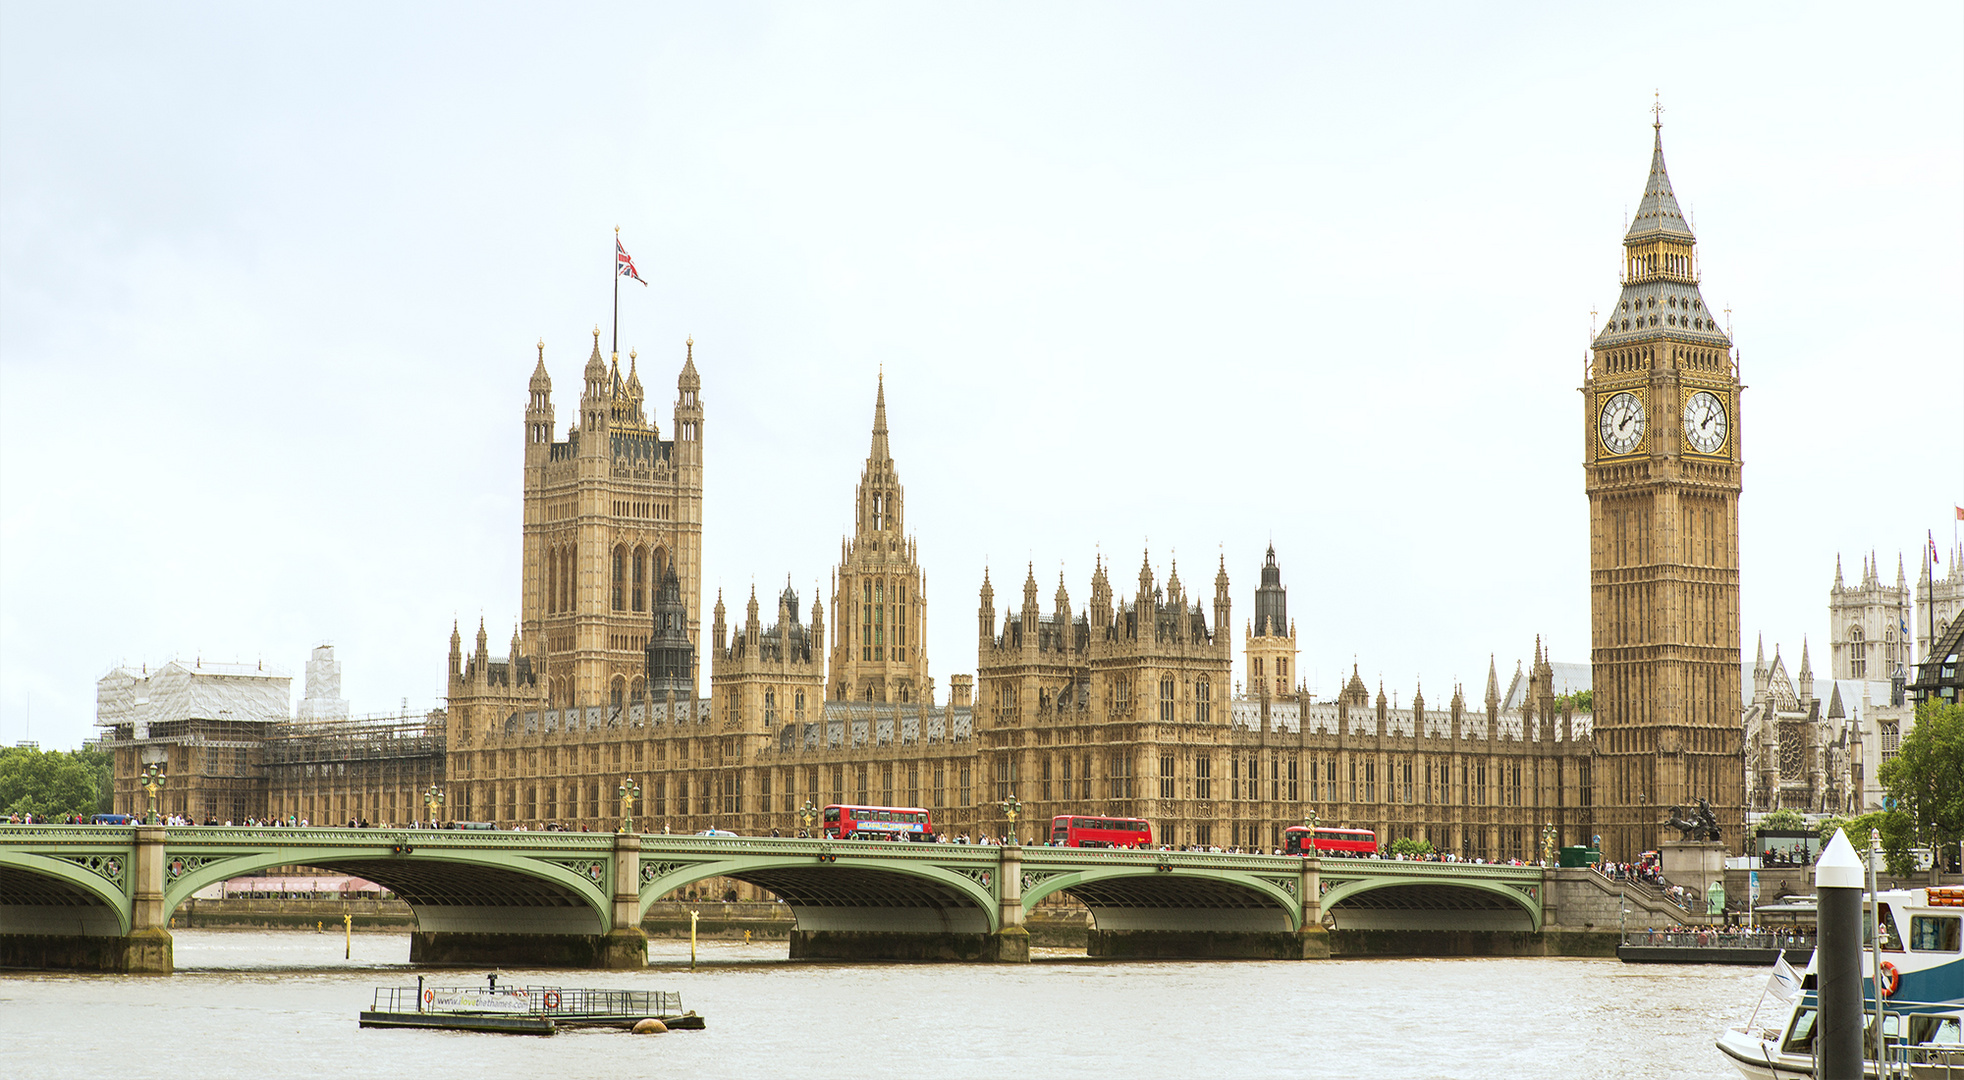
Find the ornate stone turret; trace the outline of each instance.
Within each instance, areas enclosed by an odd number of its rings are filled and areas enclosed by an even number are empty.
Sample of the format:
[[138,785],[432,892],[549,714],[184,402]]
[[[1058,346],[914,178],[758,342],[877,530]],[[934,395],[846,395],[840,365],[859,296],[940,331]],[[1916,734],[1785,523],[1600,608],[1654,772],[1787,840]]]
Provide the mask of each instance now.
[[1295,683],[1298,651],[1295,629],[1287,615],[1287,590],[1281,583],[1279,566],[1274,549],[1270,544],[1260,571],[1261,584],[1256,591],[1254,621],[1244,629],[1244,655],[1249,696],[1283,698],[1290,694]]
[[[683,603],[680,580],[675,568],[671,565],[666,568],[658,587],[652,613],[650,638],[646,647],[646,676],[649,695],[655,700],[694,698],[696,666],[694,647],[687,633],[688,616]],[[723,630],[723,609],[719,595],[716,610],[715,632],[719,636]]]
[[920,568],[915,541],[904,532],[904,494],[890,450],[883,375],[878,380],[869,453],[855,495],[854,533],[842,544],[841,560],[833,575],[833,637],[827,697],[867,701],[920,701],[930,694],[932,684],[924,642],[926,612],[925,578]]

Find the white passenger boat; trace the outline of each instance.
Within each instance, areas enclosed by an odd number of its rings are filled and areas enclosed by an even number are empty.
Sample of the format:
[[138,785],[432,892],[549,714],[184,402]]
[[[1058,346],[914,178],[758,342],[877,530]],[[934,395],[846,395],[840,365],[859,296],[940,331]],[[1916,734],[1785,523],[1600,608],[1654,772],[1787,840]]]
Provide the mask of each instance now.
[[[1880,944],[1885,1050],[1883,1062],[1865,1061],[1865,1076],[1880,1079],[1964,1076],[1964,887],[1880,891],[1876,896],[1881,922]],[[1722,1033],[1716,1045],[1750,1080],[1795,1080],[1816,1075],[1818,1000],[1817,952],[1801,974],[1776,964],[1774,981],[1753,1018]],[[1865,1046],[1872,1045],[1875,983],[1867,898],[1863,905],[1865,946],[1862,954]]]

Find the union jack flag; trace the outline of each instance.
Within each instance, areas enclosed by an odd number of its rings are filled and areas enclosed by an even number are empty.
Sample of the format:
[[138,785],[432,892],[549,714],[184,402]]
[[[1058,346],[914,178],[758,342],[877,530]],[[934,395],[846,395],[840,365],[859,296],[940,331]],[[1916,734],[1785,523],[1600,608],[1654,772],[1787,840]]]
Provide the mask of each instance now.
[[617,238],[616,242],[617,252],[617,275],[628,277],[645,285],[648,284],[638,274],[630,256]]

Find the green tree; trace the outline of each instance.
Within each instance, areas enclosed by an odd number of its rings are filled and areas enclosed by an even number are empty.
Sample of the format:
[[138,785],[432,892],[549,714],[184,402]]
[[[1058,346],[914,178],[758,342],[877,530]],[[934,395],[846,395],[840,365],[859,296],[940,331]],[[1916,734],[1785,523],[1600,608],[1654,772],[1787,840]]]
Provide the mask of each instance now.
[[[1884,789],[1894,801],[1896,814],[1904,819],[1902,830],[1911,842],[1952,847],[1964,839],[1964,705],[1946,703],[1933,699],[1918,706],[1915,726],[1902,738],[1896,757],[1882,764],[1877,775]],[[1890,834],[1885,830],[1885,845]]]
[[1799,811],[1791,808],[1781,808],[1762,815],[1757,824],[1760,829],[1794,830],[1804,830],[1807,826],[1805,815]]
[[0,814],[33,814],[36,818],[59,819],[78,814],[89,815],[104,811],[110,792],[109,754],[89,749],[74,752],[42,751],[33,747],[0,748]]
[[1593,697],[1592,690],[1585,689],[1568,695],[1561,695],[1556,698],[1556,705],[1558,709],[1566,707],[1574,714],[1593,712]]
[[1868,845],[1871,831],[1881,832],[1884,859],[1890,873],[1898,877],[1906,877],[1913,867],[1912,850],[1914,833],[1910,819],[1898,810],[1882,810],[1859,815],[1853,818],[1831,817],[1822,823],[1819,832],[1822,848],[1826,847],[1837,830],[1845,831],[1850,842],[1859,851]]
[[1408,837],[1403,837],[1393,841],[1390,848],[1392,855],[1403,855],[1409,857],[1419,857],[1432,854],[1435,850],[1433,845],[1429,842]]

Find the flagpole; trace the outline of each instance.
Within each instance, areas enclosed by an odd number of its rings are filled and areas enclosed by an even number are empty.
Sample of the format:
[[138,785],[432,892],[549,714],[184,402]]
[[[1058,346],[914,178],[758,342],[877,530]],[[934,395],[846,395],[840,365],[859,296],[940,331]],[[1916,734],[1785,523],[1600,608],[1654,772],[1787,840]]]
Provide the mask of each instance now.
[[618,351],[618,282],[620,277],[619,256],[620,247],[618,239],[619,227],[616,225],[616,258],[613,275],[613,321],[612,346],[611,353],[617,357]]

